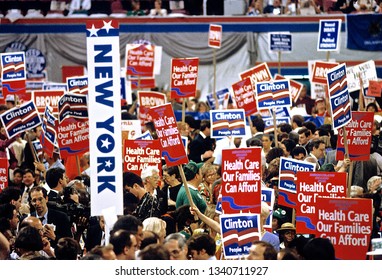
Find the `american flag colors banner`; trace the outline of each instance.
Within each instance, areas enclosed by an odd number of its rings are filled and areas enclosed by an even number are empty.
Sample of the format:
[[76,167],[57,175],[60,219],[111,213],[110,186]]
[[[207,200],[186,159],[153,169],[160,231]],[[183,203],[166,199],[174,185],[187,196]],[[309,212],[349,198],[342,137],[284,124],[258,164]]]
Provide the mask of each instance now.
[[114,20],[91,20],[86,22],[87,46],[87,55],[89,111],[90,151],[90,165],[96,168],[92,170],[91,183],[91,215],[94,216],[102,215],[102,212],[108,209],[113,209],[113,213],[119,215],[123,214],[122,151],[121,118],[120,74],[119,31],[118,21]]
[[31,129],[40,125],[41,125],[41,120],[37,109],[33,101],[28,101],[30,102],[23,103],[20,107],[16,107],[7,111],[0,115],[1,121],[6,131],[8,138],[11,138],[18,134]]

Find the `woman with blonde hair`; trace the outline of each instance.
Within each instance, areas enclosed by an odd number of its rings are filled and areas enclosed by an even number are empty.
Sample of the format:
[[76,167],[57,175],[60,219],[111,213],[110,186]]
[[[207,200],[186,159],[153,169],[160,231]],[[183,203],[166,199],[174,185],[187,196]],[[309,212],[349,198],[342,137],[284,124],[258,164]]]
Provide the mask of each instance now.
[[166,222],[163,220],[159,218],[155,217],[148,217],[150,218],[146,218],[143,222],[143,231],[151,231],[157,234],[159,237],[160,244],[162,244],[166,235]]
[[201,183],[199,184],[198,188],[199,192],[208,205],[209,204],[213,203],[213,190],[212,186],[215,181],[217,178],[217,168],[212,164],[207,163],[203,165],[201,169],[203,178]]

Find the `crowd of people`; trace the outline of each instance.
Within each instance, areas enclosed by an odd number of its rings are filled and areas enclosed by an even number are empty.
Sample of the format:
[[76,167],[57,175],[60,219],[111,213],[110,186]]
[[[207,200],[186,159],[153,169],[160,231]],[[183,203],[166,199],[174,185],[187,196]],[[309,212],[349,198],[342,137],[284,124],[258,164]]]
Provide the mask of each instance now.
[[[107,0],[101,1],[81,0],[61,1],[25,1],[21,4],[20,1],[5,1],[2,10],[3,15],[7,15],[7,12],[18,8],[23,16],[32,17],[45,16],[60,13],[65,15],[80,14],[84,15],[97,14],[123,14],[127,16],[167,16],[171,14],[178,15],[180,14],[193,16],[198,15],[225,15],[224,1],[212,0],[207,0],[205,8],[203,0],[181,0],[173,1],[151,0]],[[237,4],[244,6],[243,15],[257,16],[262,15],[313,15],[327,13],[382,13],[382,0],[356,0],[346,1],[342,0],[334,1],[312,0],[294,1],[296,0],[242,0],[242,3]]]
[[[360,197],[372,200],[374,209],[372,238],[379,237],[381,229],[381,188],[382,158],[380,122],[375,118],[369,161],[351,163],[348,157],[341,161],[335,161],[336,137],[331,125],[330,111],[326,100],[321,99],[311,100],[305,89],[293,106],[303,108],[311,113],[309,120],[298,114],[293,115],[290,123],[283,123],[277,126],[277,133],[264,133],[265,123],[260,113],[252,116],[251,134],[246,138],[219,139],[211,138],[211,124],[209,118],[201,119],[193,117],[189,111],[206,117],[210,111],[208,103],[200,100],[200,93],[186,101],[185,121],[178,121],[179,133],[188,138],[187,149],[189,163],[183,166],[184,182],[177,166],[167,166],[164,160],[161,168],[150,166],[142,170],[140,175],[127,171],[123,173],[123,190],[124,212],[113,225],[107,224],[103,216],[91,216],[90,178],[92,171],[89,152],[80,156],[81,174],[68,178],[65,158],[61,160],[58,149],[50,157],[45,153],[36,158],[28,143],[40,135],[42,127],[38,127],[8,140],[3,127],[0,136],[0,151],[5,158],[8,153],[9,169],[8,187],[0,193],[0,258],[5,259],[87,259],[131,259],[207,260],[224,259],[221,229],[216,208],[222,183],[221,172],[221,151],[226,148],[261,147],[262,187],[275,189],[275,205],[272,209],[263,201],[260,216],[260,239],[254,241],[245,259],[335,259],[335,250],[329,239],[322,238],[297,232],[290,208],[278,204],[278,175],[281,156],[314,163],[316,171],[347,172],[350,164],[354,164],[351,197]],[[139,119],[137,108],[125,104],[122,108],[124,119]],[[380,109],[378,103],[371,103],[365,108],[378,116]],[[9,100],[6,105],[0,105],[0,113],[15,106],[15,101]],[[157,138],[154,126],[147,123],[145,129],[149,130],[153,138]],[[182,101],[168,97],[176,111]],[[264,228],[265,221],[272,214],[272,229]],[[233,103],[229,102],[228,107],[234,107]]]

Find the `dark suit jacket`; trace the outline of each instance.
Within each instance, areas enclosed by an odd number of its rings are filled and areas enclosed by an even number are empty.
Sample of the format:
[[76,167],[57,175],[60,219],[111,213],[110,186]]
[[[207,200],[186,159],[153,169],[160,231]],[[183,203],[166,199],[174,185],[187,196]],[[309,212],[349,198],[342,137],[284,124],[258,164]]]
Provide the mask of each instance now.
[[[56,246],[58,240],[63,237],[73,237],[71,229],[71,224],[68,216],[66,213],[52,209],[48,209],[48,214],[47,218],[48,218],[47,224],[54,224],[56,227],[55,233],[56,235],[56,240],[52,240],[51,242],[51,246],[54,247]],[[36,212],[32,212],[31,215],[37,217],[37,216]]]
[[197,163],[202,162],[201,155],[205,153],[207,151],[212,150],[213,152],[214,146],[213,148],[214,141],[209,137],[204,138],[199,134],[195,136],[194,140],[191,141],[189,145],[189,154],[188,156],[190,160],[192,160]]

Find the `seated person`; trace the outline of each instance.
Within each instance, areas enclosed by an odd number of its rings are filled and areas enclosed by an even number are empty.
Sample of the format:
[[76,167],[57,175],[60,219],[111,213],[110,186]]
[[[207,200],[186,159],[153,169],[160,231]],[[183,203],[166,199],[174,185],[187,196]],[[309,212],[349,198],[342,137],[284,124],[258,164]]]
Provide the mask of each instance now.
[[264,9],[264,14],[270,14],[277,15],[284,14],[284,8],[281,4],[281,1],[279,0],[274,0],[273,3],[273,5],[269,5],[269,3]]

